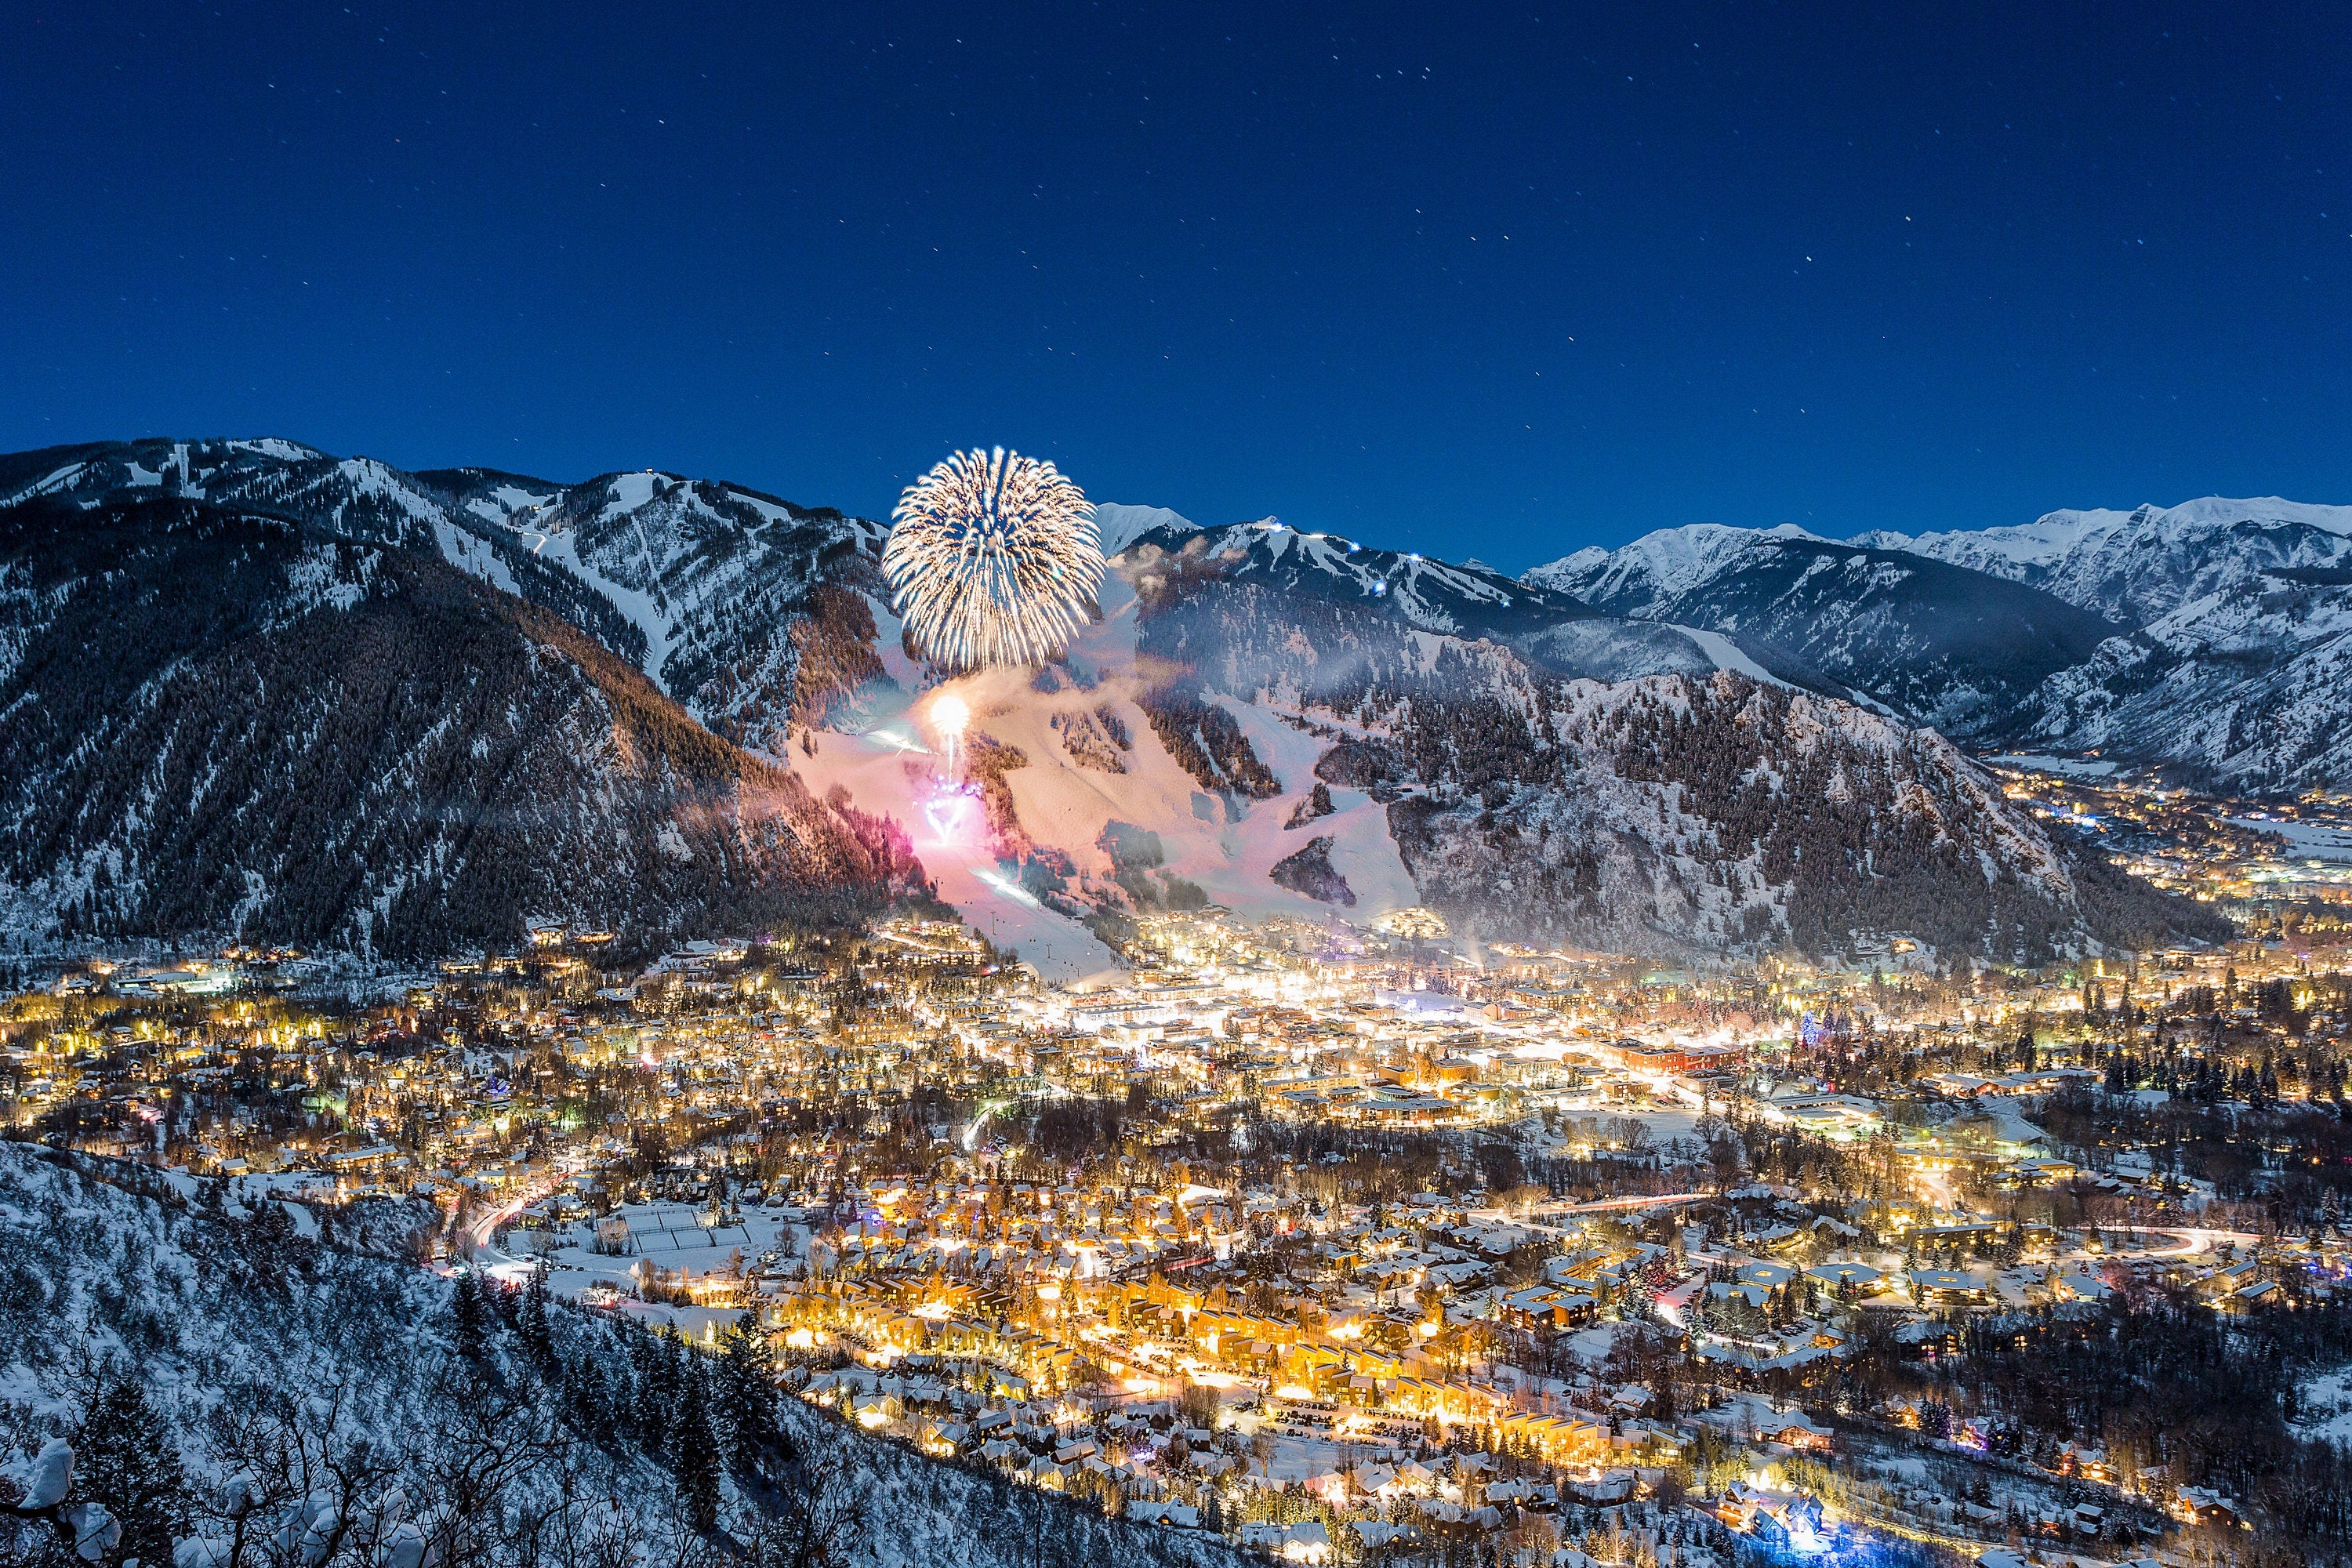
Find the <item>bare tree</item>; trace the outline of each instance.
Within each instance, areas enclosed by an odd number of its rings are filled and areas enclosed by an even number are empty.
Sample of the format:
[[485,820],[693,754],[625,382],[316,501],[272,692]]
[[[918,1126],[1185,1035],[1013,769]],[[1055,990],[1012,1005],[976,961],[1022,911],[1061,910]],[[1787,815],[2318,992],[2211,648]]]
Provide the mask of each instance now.
[[807,1456],[781,1468],[772,1484],[753,1495],[753,1505],[735,1522],[734,1532],[742,1543],[742,1568],[836,1568],[849,1563],[854,1547],[866,1536],[868,1522],[865,1498],[852,1482],[847,1465],[837,1452]]

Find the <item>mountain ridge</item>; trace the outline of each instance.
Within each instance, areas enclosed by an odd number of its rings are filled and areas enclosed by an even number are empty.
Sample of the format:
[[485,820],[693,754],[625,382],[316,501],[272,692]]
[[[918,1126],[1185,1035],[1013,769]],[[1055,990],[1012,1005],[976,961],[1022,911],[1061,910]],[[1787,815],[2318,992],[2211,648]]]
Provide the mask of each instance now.
[[[1612,552],[1588,549],[1528,571],[1527,581],[1580,594],[1597,607],[1639,616],[1686,619],[1734,637],[1743,649],[1799,683],[1848,691],[1981,746],[2100,753],[2205,787],[2265,794],[2352,784],[2352,753],[2332,738],[2352,723],[2341,671],[2352,650],[2330,591],[2352,563],[2352,507],[2208,496],[2170,508],[2050,512],[2030,524],[1919,535],[1873,530],[1843,542],[1814,541],[1799,529],[1742,530],[1710,524],[1658,531]],[[1809,599],[1771,565],[1799,551],[1897,570],[1915,580],[1956,571],[1951,605],[1980,617],[1980,634],[1937,645],[1938,613],[1916,611],[1872,623],[1887,607],[1864,572],[1843,587],[1832,577],[1808,580]]]
[[10,715],[10,742],[0,760],[0,921],[20,942],[156,934],[330,945],[362,952],[421,954],[520,940],[527,921],[550,918],[649,941],[715,920],[738,926],[845,921],[921,884],[903,835],[809,796],[799,780],[698,726],[621,659],[576,626],[416,551],[357,542],[214,501],[163,496],[81,509],[50,500],[0,510],[0,709]]
[[[2069,849],[2008,808],[1958,751],[1900,725],[1833,647],[1785,636],[1802,605],[1718,630],[1681,623],[1704,583],[1619,616],[1559,588],[1264,520],[1202,528],[1162,508],[1106,508],[1116,552],[1097,620],[1055,666],[949,681],[971,700],[986,837],[960,843],[935,829],[922,705],[944,679],[908,649],[877,574],[882,524],[721,482],[637,470],[563,485],[483,467],[404,472],[285,440],[89,444],[0,458],[0,514],[14,529],[0,676],[29,690],[22,654],[39,641],[85,650],[76,680],[143,794],[77,752],[68,725],[10,748],[17,817],[40,826],[9,868],[14,928],[66,938],[231,928],[393,952],[498,942],[537,915],[667,936],[845,915],[910,895],[984,910],[1022,953],[1062,965],[1106,963],[1125,922],[1150,909],[1210,897],[1251,912],[1373,916],[1427,901],[1487,935],[1543,934],[1707,958],[1843,945],[1830,911],[1843,899],[1960,950],[2003,956],[2086,950],[2165,921],[2114,918]],[[184,552],[217,534],[272,576],[248,593],[221,562],[194,574],[224,632],[191,629],[176,663],[92,664],[107,598],[90,552]],[[2059,603],[2024,586],[1782,530],[1760,542],[1717,530],[1708,561],[1769,555],[1793,585],[1832,586],[1849,557],[1884,591],[1952,575],[2037,607]],[[422,699],[367,732],[347,724],[329,690],[385,682]],[[1654,754],[1703,773],[1738,752],[1739,776],[1813,782],[1746,796],[1657,773]],[[388,772],[450,822],[405,823],[370,789]],[[1896,890],[1870,837],[1914,846],[1925,878]],[[1975,679],[1947,632],[1930,699]],[[1160,849],[1149,867],[1102,847],[1139,826]],[[259,826],[283,817],[305,825],[299,856]],[[1906,658],[1901,616],[1863,625]],[[340,813],[384,864],[328,832]],[[208,720],[173,728],[157,692]],[[1390,762],[1328,768],[1351,744]],[[293,782],[324,766],[314,810]],[[1846,790],[1826,816],[1801,792]],[[239,782],[223,807],[205,769]],[[679,769],[669,736],[710,765]]]

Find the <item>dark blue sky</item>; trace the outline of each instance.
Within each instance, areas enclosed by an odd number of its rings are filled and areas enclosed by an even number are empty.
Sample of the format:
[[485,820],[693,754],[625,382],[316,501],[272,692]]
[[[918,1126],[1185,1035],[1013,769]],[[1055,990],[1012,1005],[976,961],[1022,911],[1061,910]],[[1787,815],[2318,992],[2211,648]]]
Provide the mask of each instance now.
[[1085,5],[962,14],[906,6],[110,5],[21,0],[0,17],[0,448],[129,435],[282,435],[415,468],[481,462],[561,479],[658,466],[874,514],[952,445],[1000,442],[1055,458],[1097,499],[1169,504],[1204,522],[1260,515],[1512,568],[1675,522],[1794,521],[1828,532],[2022,522],[2047,508],[2254,493],[2352,501],[2352,56],[2341,7],[2032,4],[2024,7]]

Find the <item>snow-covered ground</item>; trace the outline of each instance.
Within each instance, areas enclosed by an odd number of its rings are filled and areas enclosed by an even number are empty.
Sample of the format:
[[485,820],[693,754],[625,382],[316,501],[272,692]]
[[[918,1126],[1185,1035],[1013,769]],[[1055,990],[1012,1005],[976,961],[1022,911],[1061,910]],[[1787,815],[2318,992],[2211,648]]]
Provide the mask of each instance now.
[[[1111,866],[1096,846],[1113,821],[1149,828],[1160,837],[1166,873],[1199,886],[1210,900],[1254,919],[1278,913],[1315,919],[1335,909],[1273,882],[1269,868],[1318,837],[1331,837],[1330,860],[1357,899],[1339,913],[1360,921],[1419,901],[1387,826],[1386,807],[1357,790],[1332,789],[1335,813],[1294,830],[1285,825],[1317,784],[1312,769],[1327,742],[1290,726],[1261,706],[1217,698],[1285,788],[1279,796],[1256,803],[1206,791],[1167,752],[1136,700],[1144,688],[1137,670],[1134,594],[1114,575],[1104,584],[1104,621],[1085,630],[1070,648],[1073,664],[1094,676],[1094,687],[1041,693],[1022,670],[990,670],[960,677],[872,713],[866,731],[817,731],[814,755],[797,748],[782,758],[820,798],[839,784],[867,811],[881,811],[910,827],[917,852],[946,900],[991,941],[1013,948],[1049,979],[1083,980],[1112,970],[1114,955],[1077,921],[1047,908],[1006,877],[985,841],[976,801],[951,831],[940,832],[945,813],[925,810],[944,783],[946,739],[931,725],[931,705],[950,693],[969,708],[969,733],[1020,749],[1028,763],[1004,774],[1022,826],[1038,843],[1068,850],[1082,870],[1107,881]],[[1132,743],[1117,774],[1078,765],[1066,750],[1053,720],[1107,708],[1121,721]]]
[[2271,819],[2271,818],[2229,818],[2231,825],[2278,835],[2286,840],[2290,857],[2299,859],[2314,859],[2335,864],[2352,864],[2352,828],[2330,824]]
[[2068,758],[2051,755],[2021,753],[1991,756],[1986,760],[1992,764],[2055,774],[2062,776],[2090,779],[2109,777],[2117,771],[2118,764],[2111,760]]
[[2304,1413],[2298,1427],[2303,1436],[2352,1448],[2352,1366],[2324,1373],[2302,1384],[2296,1392]]

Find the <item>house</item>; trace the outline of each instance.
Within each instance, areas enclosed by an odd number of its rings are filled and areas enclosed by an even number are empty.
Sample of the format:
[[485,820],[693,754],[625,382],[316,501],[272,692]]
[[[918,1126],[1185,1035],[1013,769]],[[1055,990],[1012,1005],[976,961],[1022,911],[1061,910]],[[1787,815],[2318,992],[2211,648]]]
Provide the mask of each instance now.
[[1968,1271],[1919,1268],[1908,1272],[1913,1299],[1922,1306],[1964,1306],[1982,1303],[1987,1289],[1984,1282]]
[[2236,1500],[2207,1489],[2183,1486],[2178,1489],[2172,1510],[2174,1515],[2184,1522],[2225,1524],[2242,1522],[2239,1505]]
[[1813,1266],[1806,1271],[1809,1277],[1833,1289],[1853,1287],[1858,1293],[1871,1294],[1881,1283],[1882,1276],[1877,1269],[1856,1261],[1831,1261]]
[[2242,1314],[2284,1303],[2285,1300],[2283,1289],[2276,1282],[2264,1280],[2249,1285],[2224,1297],[2218,1305],[2222,1311],[2236,1314]]
[[1334,1549],[1326,1527],[1318,1521],[1304,1521],[1286,1526],[1269,1523],[1244,1524],[1239,1533],[1243,1544],[1260,1548],[1292,1564],[1328,1564],[1333,1561]]

